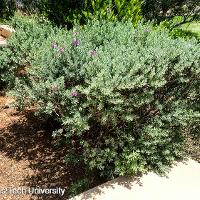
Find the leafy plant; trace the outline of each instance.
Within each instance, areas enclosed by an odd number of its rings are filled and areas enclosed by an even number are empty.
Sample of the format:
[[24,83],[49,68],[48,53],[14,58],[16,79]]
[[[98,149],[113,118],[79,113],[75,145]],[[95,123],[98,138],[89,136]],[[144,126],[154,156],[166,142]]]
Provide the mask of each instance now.
[[80,180],[76,182],[71,185],[68,191],[69,196],[74,196],[86,190],[87,188],[88,190],[89,184],[89,180],[85,178],[84,179],[80,179]]
[[[53,133],[55,137],[64,137],[72,149],[77,148],[89,170],[98,170],[101,175],[108,177],[145,172],[149,170],[163,171],[172,164],[174,160],[182,158],[184,146],[184,133],[194,130],[194,126],[199,123],[200,118],[199,97],[200,86],[199,82],[200,72],[199,66],[200,62],[200,44],[194,39],[186,41],[182,39],[171,39],[167,30],[159,27],[153,28],[151,24],[141,25],[134,29],[131,22],[104,21],[94,21],[83,27],[77,27],[64,35],[57,35],[51,40],[45,40],[35,53],[37,58],[32,63],[32,67],[28,69],[26,82],[22,78],[18,78],[13,93],[16,97],[19,107],[33,106],[37,109],[36,113],[52,117],[60,123],[60,129]],[[71,141],[75,141],[72,146]]]
[[16,5],[14,0],[1,0],[0,5],[0,18],[8,18],[14,15],[14,13],[16,10]]
[[84,0],[86,1],[77,0],[71,1],[67,0],[57,1],[47,0],[31,1],[27,4],[27,0],[23,0],[25,7],[30,11],[32,7],[32,12],[40,13],[58,25],[67,26],[70,30],[76,22],[80,22],[82,24],[86,24],[88,20],[95,18],[100,19],[107,19],[112,20],[116,19],[121,20],[123,19],[132,21],[135,26],[142,17],[141,14],[141,9],[142,1],[138,0],[129,0],[131,1],[123,0]]
[[199,36],[198,32],[193,32],[189,30],[185,30],[181,27],[178,27],[174,28],[174,24],[178,23],[176,22],[181,20],[177,20],[177,18],[174,18],[172,21],[168,21],[166,20],[160,23],[160,27],[163,27],[168,29],[169,31],[169,35],[173,38],[175,39],[181,37],[179,38],[190,39],[194,37],[195,37],[198,41],[200,37]]
[[200,5],[199,0],[184,0],[180,1],[168,0],[144,0],[144,2],[142,6],[142,12],[145,19],[150,20],[155,20],[159,22],[166,20],[170,20],[174,18],[175,17],[181,17],[181,20],[175,25],[178,26],[195,20],[199,20],[200,15],[199,14],[199,7]]
[[113,0],[115,1],[109,0],[105,1],[101,0],[89,0],[85,7],[84,11],[82,12],[85,18],[85,21],[93,19],[93,17],[95,17],[101,19],[108,19],[112,20],[116,19],[121,20],[131,20],[135,26],[141,18],[141,1],[135,0],[128,1],[124,0]]

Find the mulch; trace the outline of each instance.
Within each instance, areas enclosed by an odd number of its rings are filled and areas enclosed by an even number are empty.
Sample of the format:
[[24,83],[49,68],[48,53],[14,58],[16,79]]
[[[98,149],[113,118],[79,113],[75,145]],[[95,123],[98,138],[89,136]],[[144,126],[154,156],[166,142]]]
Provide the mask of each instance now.
[[69,150],[64,146],[58,145],[55,140],[52,139],[51,134],[52,130],[50,124],[40,119],[34,115],[33,110],[28,110],[22,113],[9,106],[14,99],[10,97],[0,95],[0,190],[7,188],[16,188],[23,187],[32,188],[39,187],[43,189],[46,188],[55,188],[59,187],[66,190],[65,195],[64,196],[52,194],[46,195],[35,195],[27,194],[23,195],[9,194],[0,194],[0,199],[13,200],[33,200],[37,199],[46,200],[66,200],[68,197],[67,191],[71,183],[74,182],[82,176],[84,176],[84,170],[79,166],[76,167],[67,165],[64,160],[66,153]]

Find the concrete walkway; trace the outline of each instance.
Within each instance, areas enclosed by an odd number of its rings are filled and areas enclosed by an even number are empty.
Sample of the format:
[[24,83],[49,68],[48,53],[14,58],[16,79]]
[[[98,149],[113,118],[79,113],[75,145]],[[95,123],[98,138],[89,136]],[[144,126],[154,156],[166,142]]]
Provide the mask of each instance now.
[[149,173],[138,179],[136,178],[129,178],[121,177],[114,180],[108,182],[102,185],[85,192],[69,200],[72,200],[125,200],[185,200],[200,200],[200,164],[193,160],[189,160],[184,163],[179,163],[175,166],[172,169],[166,177],[161,177],[153,173]]

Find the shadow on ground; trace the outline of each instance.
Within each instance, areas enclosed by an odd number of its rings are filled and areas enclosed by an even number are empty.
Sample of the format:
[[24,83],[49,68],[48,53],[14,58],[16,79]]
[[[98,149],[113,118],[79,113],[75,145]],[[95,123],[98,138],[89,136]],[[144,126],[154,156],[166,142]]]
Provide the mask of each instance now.
[[[141,178],[141,176],[137,175],[139,176],[131,177],[120,177],[113,180],[107,182],[102,185],[99,186],[85,192],[83,194],[81,198],[82,200],[95,199],[95,196],[98,196],[104,193],[105,189],[106,188],[113,189],[114,192],[114,190],[116,185],[119,185],[131,190],[133,185],[135,184],[139,184],[137,185],[142,186],[142,184],[140,180]],[[73,197],[72,199],[69,200],[73,200]]]
[[[71,166],[66,164],[64,160],[65,156],[69,149],[63,145],[59,145],[51,136],[52,131],[55,126],[49,122],[40,119],[34,115],[33,111],[29,110],[24,113],[21,113],[4,105],[5,103],[0,102],[4,106],[0,106],[0,114],[6,114],[4,118],[8,118],[5,125],[1,120],[5,121],[1,116],[0,123],[1,127],[0,132],[0,152],[7,157],[19,161],[29,161],[29,166],[34,173],[28,176],[25,172],[25,177],[22,185],[18,186],[46,188],[55,188],[59,187],[66,190],[65,194],[64,196],[54,195],[43,195],[33,196],[33,199],[42,200],[65,200],[69,197],[68,193],[69,187],[72,183],[77,183],[77,180],[84,178],[86,173],[81,165]],[[127,179],[120,178],[118,183],[129,189],[131,188],[131,184],[136,181],[140,185],[139,179],[141,178]],[[91,175],[92,180],[91,188],[103,183],[106,180],[102,180],[95,176]],[[94,196],[103,192],[101,189],[97,189],[93,194]],[[109,182],[103,185],[105,187],[114,187]],[[84,199],[91,198],[90,193],[86,193]]]
[[[31,187],[50,188],[54,188],[59,187],[67,190],[70,184],[78,179],[85,174],[83,170],[80,165],[75,168],[72,166],[67,166],[64,160],[65,155],[68,150],[63,146],[56,145],[55,141],[51,138],[52,126],[49,124],[39,119],[33,115],[32,111],[21,114],[18,112],[14,112],[11,117],[12,123],[7,127],[0,130],[0,151],[6,156],[10,158],[18,161],[23,160],[28,160],[30,164],[30,168],[34,171],[34,175],[25,178],[23,186]],[[45,199],[52,200],[63,200],[67,198],[67,191],[63,197],[56,195],[48,195],[38,196],[38,199],[47,200]],[[19,120],[14,120],[15,115],[19,117],[20,116]]]

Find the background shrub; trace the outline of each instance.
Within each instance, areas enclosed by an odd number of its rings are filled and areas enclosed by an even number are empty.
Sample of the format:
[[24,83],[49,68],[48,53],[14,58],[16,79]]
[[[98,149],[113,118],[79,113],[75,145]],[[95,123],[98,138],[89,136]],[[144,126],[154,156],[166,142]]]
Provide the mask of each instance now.
[[14,15],[15,10],[16,12],[16,7],[15,0],[0,0],[0,18],[8,18]]
[[144,26],[140,25],[137,29],[134,29],[131,22],[120,22],[94,21],[82,28],[77,27],[64,36],[60,36],[43,42],[35,53],[37,58],[33,60],[32,67],[28,69],[26,82],[22,78],[18,78],[13,94],[16,96],[19,108],[34,105],[37,109],[37,113],[54,118],[60,125],[60,129],[54,131],[53,136],[58,137],[63,136],[72,149],[76,147],[78,153],[90,170],[96,170],[108,177],[143,172],[150,170],[163,171],[175,160],[183,156],[184,133],[192,131],[198,126],[200,117],[199,99],[200,83],[200,72],[199,63],[200,47],[196,40],[185,41],[181,39],[172,40],[168,35],[168,31],[158,28],[153,32],[151,25]]
[[181,24],[183,23],[190,22],[194,20],[199,20],[200,14],[199,6],[200,6],[199,0],[144,0],[142,6],[142,11],[144,18],[152,20],[157,20],[158,23],[167,19],[169,20],[172,19],[177,16],[182,17]]
[[[179,38],[190,39],[194,37],[198,40],[200,39],[200,33],[198,32],[198,22],[195,23],[195,22],[187,24],[183,24],[185,25],[179,27],[175,27],[175,25],[181,21],[181,17],[176,17],[172,20],[170,21],[166,20],[160,23],[160,27],[167,28],[169,31],[169,35],[173,38]],[[195,27],[197,30],[193,30],[192,28],[187,28],[193,25],[194,23]]]
[[31,12],[35,12],[40,13],[58,25],[62,25],[63,26],[67,25],[69,29],[78,21],[82,24],[86,24],[86,22],[94,17],[99,19],[100,18],[109,19],[111,20],[116,19],[120,20],[125,19],[130,19],[135,26],[141,18],[141,9],[142,1],[138,0],[128,0],[130,1],[124,0],[87,0],[83,1],[79,0],[61,0],[57,1],[51,0],[39,0],[35,1],[29,0],[21,0],[23,3],[23,9]]

